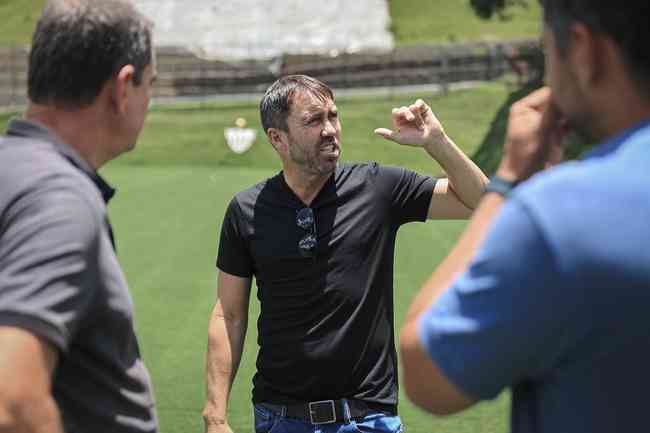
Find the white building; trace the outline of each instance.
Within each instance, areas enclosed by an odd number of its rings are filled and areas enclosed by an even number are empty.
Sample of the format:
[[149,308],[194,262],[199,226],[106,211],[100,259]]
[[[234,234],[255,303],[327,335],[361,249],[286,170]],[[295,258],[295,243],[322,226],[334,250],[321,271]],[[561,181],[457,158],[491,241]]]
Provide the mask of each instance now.
[[390,19],[387,0],[161,0],[135,0],[136,6],[155,22],[155,45],[183,47],[204,58],[225,60],[270,59],[285,53],[294,54],[335,54],[345,52],[372,51],[387,51],[393,47],[393,38],[389,31]]

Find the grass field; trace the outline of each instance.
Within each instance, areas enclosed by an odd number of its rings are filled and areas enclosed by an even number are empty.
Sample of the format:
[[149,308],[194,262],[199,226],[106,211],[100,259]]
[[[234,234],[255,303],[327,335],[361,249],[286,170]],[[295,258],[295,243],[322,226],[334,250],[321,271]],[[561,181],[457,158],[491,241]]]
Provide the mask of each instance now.
[[[118,241],[119,255],[134,295],[137,311],[137,323],[145,360],[151,371],[154,383],[163,433],[199,432],[201,425],[200,412],[203,404],[204,362],[208,316],[214,300],[215,271],[213,266],[221,217],[232,194],[273,173],[272,169],[247,168],[167,167],[136,167],[123,165],[108,168],[105,173],[120,189],[120,193],[110,207]],[[406,225],[400,232],[396,258],[396,321],[400,324],[406,308],[415,291],[452,244],[464,224],[456,221]],[[473,433],[479,431],[486,433],[505,432],[507,423],[507,396],[494,403],[481,406],[457,418],[442,421],[433,419],[417,410],[402,398],[401,414],[410,432]],[[252,297],[251,318],[243,360],[230,403],[229,419],[235,432],[249,432],[251,424],[250,385],[255,363],[257,301]]]
[[[473,40],[488,40],[537,36],[540,19],[540,9],[537,0],[528,0],[529,7],[515,7],[508,12],[512,19],[504,22],[494,19],[487,21],[478,19],[469,5],[469,0],[389,0],[393,31],[397,44],[438,43]],[[29,42],[35,22],[46,0],[0,0],[0,15],[3,19],[2,31],[0,29],[0,45],[5,45],[18,43],[25,44]]]
[[2,17],[2,27],[0,31],[0,45],[27,44],[30,39],[37,19],[46,1],[47,0],[0,0],[0,17]]
[[[215,258],[220,224],[226,205],[234,193],[276,172],[279,166],[277,157],[265,140],[260,139],[249,153],[237,157],[226,150],[222,132],[237,116],[246,115],[252,127],[259,128],[255,104],[221,105],[159,107],[152,110],[140,143],[134,152],[108,165],[102,172],[120,191],[109,207],[118,242],[118,252],[135,298],[137,326],[145,359],[152,373],[163,433],[202,432],[201,413],[204,395],[204,365],[208,317],[215,298]],[[374,127],[387,125],[391,108],[410,102],[414,97],[343,100],[339,104],[343,125],[343,158],[348,161],[373,160],[412,168],[424,173],[439,173],[439,168],[419,149],[400,147],[372,135]],[[399,233],[395,263],[396,324],[400,324],[413,295],[453,244],[464,225],[461,221],[406,225]],[[473,154],[488,135],[495,113],[509,96],[503,86],[492,84],[443,96],[425,96],[445,125],[448,132],[467,153]],[[410,433],[498,433],[507,431],[509,398],[507,392],[495,402],[484,404],[459,416],[448,419],[434,419],[414,408],[406,399],[402,398],[401,415]],[[230,420],[235,432],[247,432],[251,430],[250,383],[255,364],[257,300],[252,296],[251,317],[244,357],[231,399]],[[3,125],[9,116],[2,115],[0,121]]]
[[514,6],[507,10],[507,20],[502,20],[495,18],[488,20],[482,20],[476,16],[468,0],[389,0],[392,22],[392,29],[397,45],[408,45],[426,43],[442,43],[472,41],[484,41],[538,36],[541,22],[541,9],[537,0],[528,0],[525,6]]

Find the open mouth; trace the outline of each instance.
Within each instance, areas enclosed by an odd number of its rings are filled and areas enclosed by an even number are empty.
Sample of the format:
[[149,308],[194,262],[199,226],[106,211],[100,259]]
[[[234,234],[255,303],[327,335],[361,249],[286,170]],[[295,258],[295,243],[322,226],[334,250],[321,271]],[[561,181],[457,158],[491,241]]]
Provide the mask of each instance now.
[[328,141],[321,144],[320,150],[323,155],[330,157],[338,157],[340,154],[340,149],[336,141],[332,140],[333,141]]

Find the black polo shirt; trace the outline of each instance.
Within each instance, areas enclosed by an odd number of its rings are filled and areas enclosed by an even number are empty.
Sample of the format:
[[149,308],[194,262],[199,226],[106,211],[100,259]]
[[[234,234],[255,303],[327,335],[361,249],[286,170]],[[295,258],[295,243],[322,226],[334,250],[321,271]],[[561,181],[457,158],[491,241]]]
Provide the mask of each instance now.
[[397,359],[394,340],[393,299],[393,268],[396,233],[403,223],[426,220],[435,180],[404,169],[369,164],[340,164],[310,206],[314,213],[317,243],[312,257],[305,257],[298,245],[309,231],[296,225],[296,215],[305,206],[287,185],[281,173],[236,195],[229,205],[222,227],[217,265],[223,271],[239,277],[256,277],[261,310],[258,326],[260,347],[254,380],[253,401],[279,403],[344,398],[352,398],[392,405],[397,403]]
[[13,120],[6,136],[0,138],[0,325],[22,328],[48,341],[59,350],[60,357],[53,376],[52,392],[62,416],[65,432],[70,433],[156,433],[158,429],[149,375],[142,361],[134,329],[133,304],[126,281],[115,254],[105,202],[115,193],[74,150],[41,125],[23,120]]

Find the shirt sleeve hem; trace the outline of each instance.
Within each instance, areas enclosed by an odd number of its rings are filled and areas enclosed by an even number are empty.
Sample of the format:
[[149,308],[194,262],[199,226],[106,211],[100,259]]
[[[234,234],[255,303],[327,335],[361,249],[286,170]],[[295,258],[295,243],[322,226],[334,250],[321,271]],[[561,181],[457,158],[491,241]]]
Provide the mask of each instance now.
[[245,272],[245,271],[234,270],[228,269],[222,265],[218,262],[217,262],[216,266],[218,270],[240,278],[252,278],[253,274]]
[[426,180],[426,184],[431,184],[430,188],[426,189],[427,204],[426,208],[423,215],[421,217],[420,222],[425,222],[428,220],[429,210],[431,205],[431,201],[433,198],[435,187],[439,179],[435,177],[430,177]]
[[43,320],[23,313],[11,312],[2,312],[0,315],[0,326],[20,328],[46,340],[53,344],[58,350],[64,353],[68,351],[68,345],[66,338],[56,326]]
[[460,369],[452,367],[455,361],[452,357],[446,356],[442,350],[439,350],[433,342],[430,334],[427,329],[427,319],[428,313],[426,313],[418,319],[418,337],[423,348],[425,349],[431,360],[440,370],[448,381],[454,385],[468,397],[474,400],[490,400],[496,397],[500,393],[489,393],[479,390],[464,382],[460,376]]

